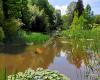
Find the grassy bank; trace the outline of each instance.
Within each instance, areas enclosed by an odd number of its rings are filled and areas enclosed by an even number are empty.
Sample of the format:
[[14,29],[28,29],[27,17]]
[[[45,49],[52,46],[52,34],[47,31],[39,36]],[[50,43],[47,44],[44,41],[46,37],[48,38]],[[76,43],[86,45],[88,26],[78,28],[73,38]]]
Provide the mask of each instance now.
[[38,44],[46,42],[49,38],[49,36],[45,34],[39,33],[29,33],[23,32],[20,36],[22,40],[26,43],[33,43],[37,44],[38,42]]
[[39,33],[31,32],[22,31],[18,31],[17,35],[13,37],[6,38],[6,37],[1,38],[0,43],[1,44],[16,44],[14,45],[21,44],[41,44],[46,42],[49,38],[50,37],[46,34]]

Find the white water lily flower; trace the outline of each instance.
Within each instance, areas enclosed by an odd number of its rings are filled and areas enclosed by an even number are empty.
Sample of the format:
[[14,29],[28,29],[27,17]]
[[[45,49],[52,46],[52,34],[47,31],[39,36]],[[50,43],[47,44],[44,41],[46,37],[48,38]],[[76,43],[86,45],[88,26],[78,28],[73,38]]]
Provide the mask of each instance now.
[[20,72],[16,74],[19,76],[19,77],[24,75],[23,72]]

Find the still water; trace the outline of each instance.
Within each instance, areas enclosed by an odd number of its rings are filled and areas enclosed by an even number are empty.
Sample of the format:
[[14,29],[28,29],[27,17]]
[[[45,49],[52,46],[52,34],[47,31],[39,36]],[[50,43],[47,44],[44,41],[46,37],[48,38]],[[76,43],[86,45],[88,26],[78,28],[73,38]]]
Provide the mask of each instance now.
[[[96,65],[98,64],[96,60],[96,58],[99,58],[94,55],[92,50],[86,50],[82,48],[86,47],[83,45],[78,41],[75,42],[59,38],[52,41],[48,46],[40,45],[35,45],[24,47],[26,46],[17,46],[19,45],[13,46],[15,45],[11,46],[11,45],[0,46],[0,69],[2,69],[6,67],[8,74],[8,75],[12,74],[17,70],[18,72],[23,71],[24,71],[28,68],[36,69],[40,67],[46,69],[55,70],[67,76],[72,80],[95,80],[95,76],[100,75],[100,66]],[[89,64],[93,64],[91,65],[89,67]]]

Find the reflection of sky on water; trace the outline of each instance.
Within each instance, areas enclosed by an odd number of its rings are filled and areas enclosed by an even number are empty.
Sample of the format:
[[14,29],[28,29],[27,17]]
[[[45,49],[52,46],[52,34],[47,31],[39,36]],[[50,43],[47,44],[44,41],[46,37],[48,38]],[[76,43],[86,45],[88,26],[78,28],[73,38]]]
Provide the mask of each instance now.
[[[69,62],[67,59],[66,61],[67,55],[65,52],[61,51],[59,57],[55,57],[54,62],[51,64],[50,65],[48,68],[52,70],[59,70],[59,72],[66,75],[72,79],[70,80],[85,80],[84,75],[86,72],[86,68],[85,70],[86,67],[84,65],[84,61],[82,64],[83,66],[79,69],[74,65],[69,63]],[[86,78],[86,80],[87,80],[87,79]]]
[[[64,74],[70,78],[72,79],[70,80],[95,80],[93,79],[87,78],[84,76],[88,73],[92,73],[90,69],[87,67],[85,66],[89,60],[89,62],[92,60],[88,59],[92,57],[89,57],[86,51],[84,51],[81,43],[82,42],[76,41],[73,40],[72,42],[70,41],[58,39],[56,39],[53,43],[48,46],[44,48],[42,45],[28,46],[24,48],[22,47],[23,48],[18,47],[14,47],[14,51],[10,51],[12,47],[10,48],[11,47],[4,48],[0,48],[0,53],[3,53],[1,54],[0,55],[0,69],[6,65],[7,70],[8,68],[8,73],[11,74],[18,69],[18,71],[23,71],[30,67],[30,68],[34,69],[38,69],[36,68],[41,67],[45,69],[48,68],[52,70],[56,70],[63,74]],[[35,54],[35,51],[38,47],[41,51],[43,48],[43,54]],[[7,50],[5,53],[6,48]],[[8,54],[13,53],[10,55]],[[91,51],[90,49],[89,53]],[[88,42],[87,45],[89,44]],[[16,51],[16,56],[15,54]],[[19,66],[22,65],[24,66]]]

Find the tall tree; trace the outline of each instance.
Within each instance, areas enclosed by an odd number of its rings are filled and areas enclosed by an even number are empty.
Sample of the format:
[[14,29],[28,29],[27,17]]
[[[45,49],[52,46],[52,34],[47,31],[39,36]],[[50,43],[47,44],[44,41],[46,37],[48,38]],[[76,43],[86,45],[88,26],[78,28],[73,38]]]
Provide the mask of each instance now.
[[60,28],[63,23],[62,21],[61,14],[61,10],[56,10],[55,15],[55,19],[56,17],[55,22],[55,28]]
[[20,18],[21,16],[21,7],[22,5],[21,0],[7,0],[7,3],[6,3],[8,7],[8,17],[11,18]]
[[96,15],[94,16],[95,20],[95,22],[94,20],[95,24],[100,24],[100,15]]
[[80,30],[79,22],[78,13],[76,12],[74,12],[74,16],[73,21],[71,25],[71,30],[72,32]]
[[85,20],[85,24],[84,29],[91,29],[93,26],[94,16],[93,15],[93,11],[91,11],[91,6],[88,4],[85,9],[83,13],[83,15],[86,21]]
[[76,7],[76,2],[71,2],[67,8],[68,22],[67,20],[68,26],[70,26],[73,20],[74,16],[74,11]]
[[3,18],[4,20],[3,9],[2,4],[2,0],[0,0],[0,26],[2,26]]
[[63,15],[62,18],[63,25],[63,29],[69,29],[69,21],[68,23],[69,19],[69,16],[67,15]]
[[50,2],[49,4],[48,0],[33,0],[33,4],[37,4],[35,5],[39,6],[40,9],[44,9],[45,14],[47,15],[49,20],[50,26],[51,30],[52,29],[54,24],[55,16],[54,14],[55,10],[51,4],[50,6]]
[[9,17],[8,14],[8,9],[7,0],[2,0],[3,10],[5,20],[6,19]]
[[44,12],[43,8],[42,10],[39,10],[39,7],[35,5],[34,5],[31,10],[31,14],[32,12],[33,16],[31,16],[32,23],[31,24],[31,29],[30,27],[31,31],[40,32],[47,32],[49,30],[48,25],[49,27],[48,17]]
[[82,14],[84,10],[83,0],[82,2],[82,0],[78,0],[77,4],[76,5],[75,11],[79,12],[78,13],[78,17],[80,17]]
[[67,14],[71,14],[72,15],[73,14],[76,7],[76,2],[72,1],[74,2],[71,2],[67,8]]

